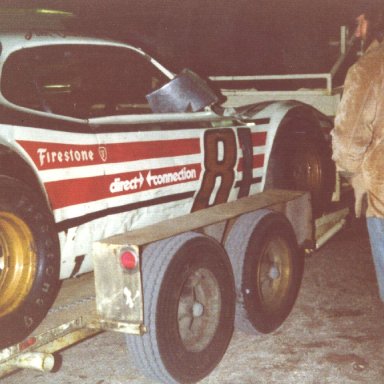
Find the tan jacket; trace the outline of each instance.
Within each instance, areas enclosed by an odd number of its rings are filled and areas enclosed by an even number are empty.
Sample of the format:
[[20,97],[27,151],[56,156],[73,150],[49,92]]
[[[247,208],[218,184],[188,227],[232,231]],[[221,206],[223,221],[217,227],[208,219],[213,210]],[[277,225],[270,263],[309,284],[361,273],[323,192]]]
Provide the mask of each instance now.
[[356,216],[360,215],[362,197],[366,194],[368,203],[366,216],[384,217],[384,43],[379,44],[376,40],[358,61],[349,69],[344,86],[344,91],[335,120],[335,126],[332,132],[333,159],[336,163],[338,169],[351,174],[351,181],[355,190],[356,204]]

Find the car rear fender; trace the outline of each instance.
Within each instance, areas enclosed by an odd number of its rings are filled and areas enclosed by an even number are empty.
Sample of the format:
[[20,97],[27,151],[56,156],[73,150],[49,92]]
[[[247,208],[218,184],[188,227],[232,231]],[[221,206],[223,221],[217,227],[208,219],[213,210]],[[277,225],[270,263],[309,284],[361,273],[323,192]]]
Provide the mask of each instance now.
[[32,188],[46,203],[50,209],[50,206],[45,189],[42,184],[37,175],[37,173],[30,164],[28,164],[26,160],[22,158],[22,156],[9,147],[0,144],[0,175],[3,175],[18,179],[26,184]]

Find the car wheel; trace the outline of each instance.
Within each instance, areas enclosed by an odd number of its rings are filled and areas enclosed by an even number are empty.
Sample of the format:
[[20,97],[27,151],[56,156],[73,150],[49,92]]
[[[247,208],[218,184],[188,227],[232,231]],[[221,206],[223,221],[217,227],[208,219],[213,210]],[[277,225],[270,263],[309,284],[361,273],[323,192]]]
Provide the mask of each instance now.
[[58,240],[52,217],[48,211],[45,203],[38,197],[24,184],[17,180],[2,176],[0,180],[0,327],[1,331],[0,346],[5,347],[20,341],[30,333],[42,321],[56,296],[59,286],[59,271],[60,265]]
[[284,215],[266,209],[246,214],[240,217],[235,223],[228,236],[225,246],[230,258],[233,267],[237,297],[235,326],[239,329],[252,334],[272,332],[280,326],[290,313],[298,294],[303,274],[304,259],[303,254],[298,247],[292,227]]
[[211,372],[223,357],[233,332],[235,302],[233,276],[229,259],[223,248],[213,239],[194,233],[187,233],[151,244],[144,251],[142,257],[142,266],[144,293],[144,316],[147,333],[141,337],[131,335],[127,336],[128,347],[136,364],[144,374],[165,383],[191,383],[199,381]]
[[335,184],[335,167],[331,157],[330,153],[326,148],[324,143],[317,142],[312,138],[305,134],[296,134],[291,138],[283,140],[278,140],[276,148],[274,151],[275,157],[273,160],[272,177],[272,182],[269,187],[274,188],[288,189],[304,191],[309,191],[311,195],[313,211],[315,217],[320,216],[330,205]]

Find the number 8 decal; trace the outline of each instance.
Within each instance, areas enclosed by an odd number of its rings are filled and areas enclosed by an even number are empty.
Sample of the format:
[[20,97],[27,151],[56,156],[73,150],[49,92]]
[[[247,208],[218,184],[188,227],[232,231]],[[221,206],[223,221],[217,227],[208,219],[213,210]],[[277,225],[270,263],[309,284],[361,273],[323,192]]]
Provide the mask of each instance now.
[[[234,130],[225,128],[206,131],[204,137],[204,172],[201,187],[196,197],[192,208],[192,212],[214,205],[227,202],[231,190],[235,180],[235,169],[237,158],[237,146]],[[238,198],[243,197],[248,195],[252,181],[252,159],[253,161],[251,132],[249,128],[239,128],[238,133],[239,141],[243,155],[242,162],[242,180],[235,186],[239,188]],[[219,187],[216,186],[219,181]],[[217,193],[213,195],[216,189]]]
[[[236,144],[236,138],[232,129],[216,129],[206,131],[204,137],[204,167],[205,169],[202,182],[201,187],[195,199],[192,209],[194,211],[208,207],[208,206],[226,202],[234,182],[235,177],[234,168],[236,164],[237,157]],[[218,178],[220,178],[220,185],[217,191],[216,196],[212,196]],[[210,205],[210,203],[213,197],[213,201]]]

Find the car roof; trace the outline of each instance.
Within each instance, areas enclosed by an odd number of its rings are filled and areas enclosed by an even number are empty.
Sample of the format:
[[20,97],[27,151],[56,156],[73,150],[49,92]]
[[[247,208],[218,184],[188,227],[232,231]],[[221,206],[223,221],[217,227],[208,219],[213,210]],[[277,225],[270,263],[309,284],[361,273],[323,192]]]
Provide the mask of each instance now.
[[44,31],[38,31],[0,32],[1,54],[7,56],[12,52],[20,49],[27,48],[50,45],[82,44],[86,44],[121,47],[129,48],[138,52],[144,54],[142,50],[131,45],[107,39],[102,38],[85,36],[52,30],[46,30]]
[[121,43],[103,38],[82,35],[72,31],[68,26],[70,23],[77,19],[77,15],[71,12],[57,9],[33,8],[8,8],[0,7],[0,41],[3,49],[14,50],[26,47],[61,44],[90,44],[123,46],[137,49],[131,45]]

